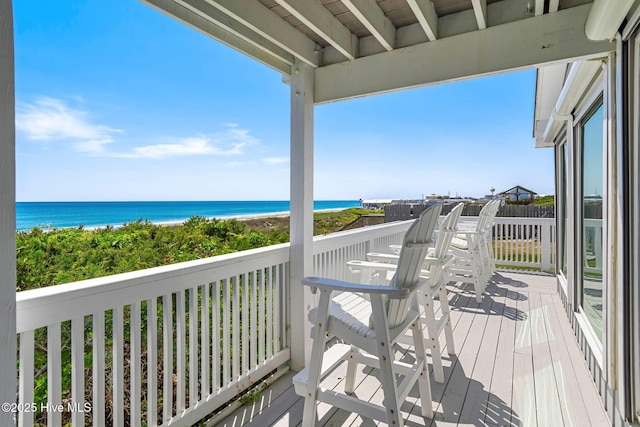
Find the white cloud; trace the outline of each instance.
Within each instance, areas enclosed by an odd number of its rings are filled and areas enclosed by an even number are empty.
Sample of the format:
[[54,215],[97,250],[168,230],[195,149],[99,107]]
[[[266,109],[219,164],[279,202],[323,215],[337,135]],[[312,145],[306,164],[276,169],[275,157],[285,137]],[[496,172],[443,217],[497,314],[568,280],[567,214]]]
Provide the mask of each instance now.
[[157,159],[170,157],[183,156],[209,155],[222,156],[234,156],[244,154],[244,149],[249,146],[259,143],[259,140],[250,135],[248,130],[238,128],[237,124],[230,124],[225,131],[219,132],[212,135],[199,135],[195,137],[173,138],[166,143],[143,146],[133,148],[132,152],[113,154],[117,157],[130,158],[153,158]]
[[63,141],[71,144],[72,149],[85,154],[121,158],[140,158],[159,159],[183,156],[202,156],[207,155],[227,157],[243,155],[247,147],[259,144],[259,140],[249,134],[249,130],[240,128],[237,123],[228,123],[222,131],[211,134],[204,134],[188,137],[164,137],[154,144],[133,147],[128,151],[107,150],[105,146],[115,141],[115,135],[123,131],[105,125],[90,123],[88,112],[70,107],[63,100],[47,97],[39,97],[32,103],[18,103],[16,114],[16,130],[23,132],[29,139],[47,142],[54,141]]
[[101,154],[104,150],[104,146],[114,141],[114,134],[121,132],[120,130],[111,128],[105,125],[91,123],[88,118],[89,113],[67,106],[62,100],[46,97],[39,97],[31,104],[18,102],[16,110],[16,127],[18,131],[24,132],[28,139],[43,141],[68,141],[73,143],[73,148],[77,151],[92,154]]
[[262,162],[268,165],[276,165],[285,164],[289,162],[289,158],[287,157],[267,157],[269,158],[264,158],[263,157]]

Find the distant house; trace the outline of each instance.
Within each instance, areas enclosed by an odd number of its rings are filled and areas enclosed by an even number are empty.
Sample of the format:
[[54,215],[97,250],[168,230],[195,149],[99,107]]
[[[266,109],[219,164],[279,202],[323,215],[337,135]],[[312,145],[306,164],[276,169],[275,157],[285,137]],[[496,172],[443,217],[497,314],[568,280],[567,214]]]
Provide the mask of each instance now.
[[537,193],[531,190],[518,185],[509,189],[498,194],[498,196],[504,198],[505,200],[516,201],[532,200],[536,197]]
[[385,206],[393,202],[393,200],[391,199],[374,199],[372,200],[362,200],[362,204],[364,209],[381,209]]

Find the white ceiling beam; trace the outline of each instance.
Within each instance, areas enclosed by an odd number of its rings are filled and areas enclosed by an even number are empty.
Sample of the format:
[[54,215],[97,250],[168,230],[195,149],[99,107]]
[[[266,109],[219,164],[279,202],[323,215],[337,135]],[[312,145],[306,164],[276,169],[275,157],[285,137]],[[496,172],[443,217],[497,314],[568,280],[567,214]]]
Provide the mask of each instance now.
[[305,25],[335,48],[349,60],[357,58],[357,37],[350,32],[332,13],[316,0],[311,1],[307,0],[274,0],[280,5],[299,20]]
[[319,66],[321,62],[321,52],[314,41],[296,29],[259,2],[254,0],[206,0],[206,2],[253,31],[259,34],[304,62],[313,67]]
[[487,17],[487,0],[472,0],[472,4],[473,8],[475,14],[479,29],[486,29],[488,20]]
[[225,30],[242,39],[248,43],[278,58],[289,65],[293,65],[294,59],[293,55],[252,30],[230,17],[226,15],[203,0],[173,0],[177,3],[182,5],[188,9]]
[[380,8],[375,0],[340,0],[349,10],[367,29],[373,36],[388,52],[395,48],[396,40],[396,29],[395,27]]
[[406,0],[409,6],[418,20],[427,37],[431,41],[438,39],[438,17],[434,5],[431,0]]
[[[260,62],[282,73],[289,74],[290,66],[295,59],[292,55],[266,40],[260,40],[259,36],[254,33],[252,38],[248,31],[231,31],[223,25],[214,24],[201,13],[197,13],[184,5],[176,3],[172,0],[144,0],[142,1],[155,9],[228,46],[239,51]],[[238,28],[230,19],[225,24]]]
[[592,42],[585,37],[584,27],[591,5],[587,4],[553,13],[496,26],[491,26],[482,31],[476,31],[361,58],[347,63],[334,64],[317,69],[315,73],[315,103],[322,103],[423,86],[536,67],[547,64],[600,57],[615,50],[615,44],[607,42]]
[[555,12],[559,10],[559,0],[550,0],[549,5],[549,13]]
[[545,1],[543,0],[535,0],[534,9],[534,15],[536,16],[540,16],[544,14],[544,5]]

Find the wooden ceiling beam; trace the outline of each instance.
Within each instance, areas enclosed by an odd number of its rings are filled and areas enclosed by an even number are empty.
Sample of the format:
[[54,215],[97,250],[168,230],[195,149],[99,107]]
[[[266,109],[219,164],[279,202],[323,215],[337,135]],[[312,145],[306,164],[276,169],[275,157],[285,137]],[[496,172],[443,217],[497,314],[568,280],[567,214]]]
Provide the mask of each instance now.
[[428,40],[433,41],[438,39],[438,16],[435,10],[435,6],[431,0],[406,0],[409,6],[413,12],[421,26],[427,36]]
[[276,57],[292,66],[295,57],[284,49],[276,45],[264,37],[241,24],[236,20],[226,15],[203,0],[173,0],[177,3],[182,5],[193,12],[212,22],[216,25],[251,44],[257,48],[262,50]]
[[299,0],[274,0],[281,6],[294,16],[310,29],[336,49],[349,60],[355,59],[358,56],[357,51],[358,41],[356,36],[346,27],[327,9],[319,1]]
[[394,50],[396,44],[396,29],[395,27],[380,8],[375,0],[340,0],[349,10],[367,29],[380,44],[388,51]]
[[472,0],[472,4],[473,8],[475,14],[479,29],[486,29],[488,25],[487,12],[487,0]]
[[254,0],[206,0],[206,2],[240,23],[293,55],[302,61],[313,67],[319,66],[321,62],[321,51],[315,42],[304,34],[293,27],[261,3]]
[[291,65],[294,60],[294,56],[265,40],[260,41],[255,33],[253,39],[248,33],[232,32],[227,28],[212,22],[201,14],[171,0],[142,0],[147,4],[155,9],[228,46],[239,51],[279,72],[289,74]]

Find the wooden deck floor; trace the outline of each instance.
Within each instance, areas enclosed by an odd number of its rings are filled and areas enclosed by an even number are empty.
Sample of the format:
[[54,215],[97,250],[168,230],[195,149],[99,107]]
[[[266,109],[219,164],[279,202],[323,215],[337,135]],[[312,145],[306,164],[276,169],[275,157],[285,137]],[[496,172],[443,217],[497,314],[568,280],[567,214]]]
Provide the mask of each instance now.
[[[406,426],[536,426],[545,427],[568,426],[608,426],[609,422],[556,292],[555,277],[499,271],[494,277],[481,304],[476,303],[472,293],[462,285],[449,287],[449,293],[457,356],[450,356],[444,352],[445,381],[442,385],[431,380],[435,415],[432,419],[421,418],[417,394],[412,392],[402,408]],[[251,405],[246,405],[215,424],[222,426],[296,426],[301,423],[303,400],[296,395],[291,384],[293,373],[288,373],[263,392],[259,400]],[[341,426],[380,425],[374,421],[321,404],[319,408],[320,425]],[[378,402],[382,402],[382,393],[374,371],[362,368],[358,373],[356,393],[359,397]],[[340,366],[322,383],[326,387],[337,387],[344,377],[347,366]]]

